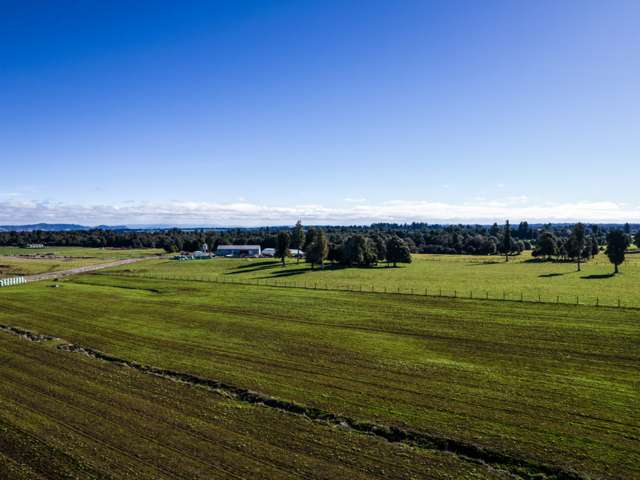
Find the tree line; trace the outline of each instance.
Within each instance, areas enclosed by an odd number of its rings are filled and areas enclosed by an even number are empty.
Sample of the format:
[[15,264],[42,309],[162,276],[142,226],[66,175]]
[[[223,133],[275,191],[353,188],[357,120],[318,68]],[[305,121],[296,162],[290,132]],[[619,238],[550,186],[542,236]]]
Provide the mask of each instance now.
[[[539,260],[583,262],[601,250],[615,251],[608,246],[614,242],[630,245],[633,231],[628,223],[623,226],[582,225],[582,233],[574,231],[577,226],[552,224],[532,226],[524,221],[515,226],[494,224],[490,226],[476,225],[434,225],[423,223],[400,224],[390,223],[378,223],[367,226],[332,226],[305,228],[300,225],[294,228],[280,227],[217,229],[112,230],[104,229],[69,231],[48,231],[0,232],[0,245],[23,246],[32,243],[40,243],[51,246],[111,247],[120,248],[161,248],[168,252],[192,251],[199,250],[205,242],[214,252],[218,245],[254,244],[266,248],[278,248],[279,232],[290,233],[290,248],[300,248],[307,254],[307,258],[322,258],[330,262],[350,266],[370,266],[383,261],[390,261],[387,252],[396,250],[399,244],[406,260],[406,249],[411,253],[432,253],[449,254],[504,255],[506,260],[526,250],[532,250],[532,254]],[[640,246],[640,230],[635,233],[635,243]],[[317,235],[325,239],[315,243],[311,242]],[[304,241],[299,240],[302,233]]]

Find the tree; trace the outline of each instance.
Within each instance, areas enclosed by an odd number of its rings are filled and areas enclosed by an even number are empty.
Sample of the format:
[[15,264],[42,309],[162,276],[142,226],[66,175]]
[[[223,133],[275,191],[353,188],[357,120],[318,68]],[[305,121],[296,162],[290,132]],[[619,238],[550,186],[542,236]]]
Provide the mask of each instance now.
[[389,239],[386,244],[386,258],[387,262],[393,263],[393,266],[396,267],[398,262],[403,263],[411,263],[412,259],[411,254],[409,248],[405,242],[397,236],[394,236]]
[[519,239],[526,239],[530,238],[530,229],[527,221],[521,221],[518,227],[517,234],[517,235]]
[[599,247],[598,242],[595,236],[592,235],[590,239],[591,245],[591,256],[594,257],[599,253]]
[[640,247],[640,230],[638,230],[635,235],[635,244],[639,249]]
[[[292,235],[291,243],[293,249],[303,250],[305,243],[305,232],[300,220],[298,220],[293,230]],[[300,255],[297,255],[297,262],[301,261],[300,260]]]
[[507,219],[505,224],[502,242],[503,247],[503,251],[505,255],[505,261],[508,262],[509,260],[509,254],[511,251],[512,246],[511,243],[511,228],[508,220]]
[[582,259],[585,247],[585,226],[581,223],[577,223],[573,228],[572,233],[570,239],[570,245],[572,248],[569,253],[569,256],[577,259],[577,271],[581,271],[581,259]]
[[632,234],[631,233],[631,227],[629,223],[627,221],[624,226],[624,233],[628,235]]
[[282,266],[285,267],[285,259],[289,254],[289,247],[291,240],[291,235],[286,231],[279,231],[277,238],[276,257],[281,258]]
[[538,237],[537,241],[536,248],[533,253],[534,257],[542,256],[548,259],[553,256],[557,255],[558,251],[557,239],[553,233],[549,231],[545,231]]
[[315,264],[319,264],[322,270],[323,267],[323,263],[327,256],[329,248],[327,240],[323,230],[317,229],[319,230],[314,230],[313,243],[307,246],[305,252],[305,259],[310,263],[313,269]]
[[308,228],[310,229],[306,232],[303,250],[306,252],[314,242],[317,231],[319,231],[314,228]]
[[619,273],[619,265],[623,263],[625,259],[625,252],[629,244],[629,238],[622,230],[613,230],[608,233],[607,238],[607,247],[606,254],[610,261],[614,266],[614,274]]
[[383,259],[387,257],[387,245],[388,241],[381,235],[374,235],[373,240],[376,251],[376,255],[378,259]]
[[342,258],[344,264],[348,266],[358,265],[359,266],[370,266],[376,263],[378,259],[376,253],[375,245],[373,243],[369,238],[359,234],[357,234],[348,238],[344,244]]

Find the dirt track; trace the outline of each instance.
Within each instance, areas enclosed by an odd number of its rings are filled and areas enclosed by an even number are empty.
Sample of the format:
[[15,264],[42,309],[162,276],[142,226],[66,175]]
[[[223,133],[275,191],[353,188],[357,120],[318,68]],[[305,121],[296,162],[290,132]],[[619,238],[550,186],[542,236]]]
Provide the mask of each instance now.
[[24,276],[24,278],[27,282],[31,282],[43,280],[50,280],[76,274],[83,273],[116,266],[134,263],[151,258],[149,257],[141,257],[139,258],[131,258],[119,260],[115,260],[110,262],[90,265],[64,270]]

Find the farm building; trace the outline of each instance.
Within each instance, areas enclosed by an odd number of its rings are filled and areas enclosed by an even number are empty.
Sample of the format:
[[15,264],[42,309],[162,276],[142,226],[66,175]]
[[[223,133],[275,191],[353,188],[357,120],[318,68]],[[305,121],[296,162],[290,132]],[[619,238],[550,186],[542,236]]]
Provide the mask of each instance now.
[[258,245],[221,245],[217,247],[216,256],[235,257],[259,257],[261,254],[261,247]]
[[[274,257],[276,253],[276,249],[274,248],[266,248],[262,250],[262,252],[261,256],[266,257]],[[296,258],[298,257],[303,258],[305,253],[301,250],[297,249],[290,249],[289,252],[289,256]]]

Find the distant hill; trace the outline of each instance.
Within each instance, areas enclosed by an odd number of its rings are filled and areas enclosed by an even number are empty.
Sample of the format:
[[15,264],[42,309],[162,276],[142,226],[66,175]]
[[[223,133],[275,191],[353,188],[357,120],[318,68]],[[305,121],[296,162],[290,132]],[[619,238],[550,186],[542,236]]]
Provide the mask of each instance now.
[[37,223],[39,224],[17,225],[0,225],[0,231],[34,231],[38,230],[45,231],[73,231],[97,229],[104,230],[126,230],[128,227],[122,225],[114,226],[101,225],[96,227],[92,227],[75,224],[59,224]]

